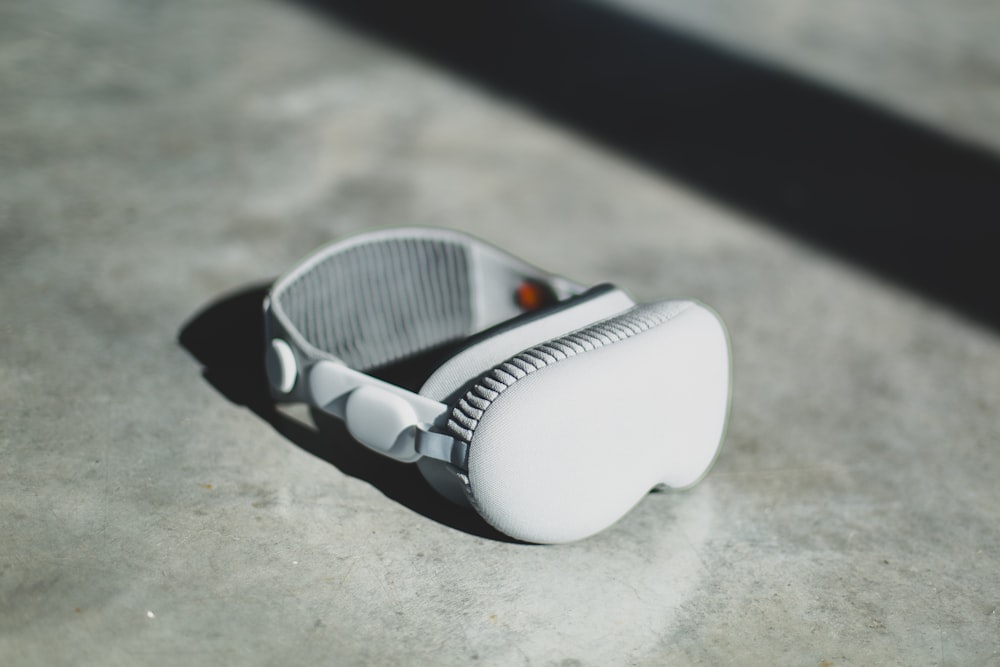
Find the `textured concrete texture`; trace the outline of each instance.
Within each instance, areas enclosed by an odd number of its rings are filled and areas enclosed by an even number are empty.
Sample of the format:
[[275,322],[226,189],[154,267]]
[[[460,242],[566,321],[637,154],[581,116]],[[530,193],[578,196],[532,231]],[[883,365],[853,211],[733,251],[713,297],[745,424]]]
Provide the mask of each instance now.
[[[467,76],[320,6],[274,1],[7,1],[0,9],[0,656],[2,665],[333,664],[337,665],[1000,664],[1000,339],[986,300],[958,309],[903,270],[880,271],[878,259],[806,241],[687,179],[633,158],[627,143],[607,142],[484,79]],[[305,410],[275,410],[261,397],[260,288],[312,248],[349,233],[401,224],[429,224],[470,231],[547,268],[585,282],[614,281],[641,299],[691,295],[715,306],[731,328],[736,366],[733,414],[725,450],[710,477],[690,492],[652,494],[613,528],[587,541],[554,547],[511,544],[436,498],[409,469],[364,452],[333,424],[314,424]],[[993,3],[805,3],[778,1],[687,3],[627,2],[636,19],[701,33],[729,52],[778,64],[841,95],[856,95],[980,148],[974,173],[992,178],[1000,136],[1000,56],[995,38],[1000,12]]]

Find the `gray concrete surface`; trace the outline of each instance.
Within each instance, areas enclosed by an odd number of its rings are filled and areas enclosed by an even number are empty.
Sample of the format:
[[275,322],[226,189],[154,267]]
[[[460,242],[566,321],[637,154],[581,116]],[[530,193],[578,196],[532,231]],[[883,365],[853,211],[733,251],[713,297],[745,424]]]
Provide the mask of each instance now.
[[[1000,462],[996,408],[1000,400],[999,332],[962,319],[941,304],[876,279],[518,108],[290,3],[246,0],[154,2],[33,0],[0,6],[0,599],[0,665],[331,664],[335,665],[1000,664]],[[691,295],[714,305],[730,324],[737,361],[734,412],[726,448],[711,476],[691,492],[651,495],[613,529],[584,542],[553,548],[501,542],[424,498],[407,474],[364,458],[341,433],[324,446],[309,424],[263,418],[238,400],[254,371],[225,367],[227,347],[243,348],[258,335],[224,313],[197,332],[230,381],[202,377],[202,360],[178,339],[202,313],[271,278],[315,246],[351,232],[400,224],[433,224],[469,231],[582,282],[613,280],[642,298]],[[976,49],[976,33],[915,20],[892,25],[918,53],[975,53],[982,77],[971,88],[935,75],[896,89],[884,101],[997,147],[998,113],[997,52]],[[752,49],[759,34],[767,57],[793,60],[811,47],[794,32],[747,30],[739,48]],[[845,37],[834,22],[828,49],[880,50],[880,34],[862,30]],[[838,75],[877,95],[879,77],[843,56]],[[976,25],[1000,19],[992,4],[965,2],[947,6],[978,11]],[[919,111],[947,106],[972,110],[956,122]],[[761,11],[779,3],[822,18],[825,4],[760,2]],[[698,17],[702,28],[725,21],[722,9]],[[908,14],[902,3],[881,2],[873,12]],[[682,11],[664,1],[659,18]]]

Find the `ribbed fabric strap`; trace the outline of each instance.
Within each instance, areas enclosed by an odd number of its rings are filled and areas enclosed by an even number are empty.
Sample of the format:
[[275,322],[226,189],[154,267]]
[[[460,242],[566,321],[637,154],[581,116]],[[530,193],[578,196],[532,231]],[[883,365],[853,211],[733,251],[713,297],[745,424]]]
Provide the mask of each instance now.
[[583,354],[632,337],[669,321],[691,306],[692,302],[660,302],[636,307],[624,313],[564,336],[539,345],[520,353],[481,376],[453,408],[447,426],[449,431],[454,438],[470,446],[476,429],[484,413],[499,396],[519,380],[534,372],[565,359]]
[[344,361],[349,366],[361,371],[382,366],[436,346],[469,335],[472,328],[473,314],[468,249],[465,244],[436,238],[383,239],[354,246],[324,258],[273,296],[289,320],[309,344]]

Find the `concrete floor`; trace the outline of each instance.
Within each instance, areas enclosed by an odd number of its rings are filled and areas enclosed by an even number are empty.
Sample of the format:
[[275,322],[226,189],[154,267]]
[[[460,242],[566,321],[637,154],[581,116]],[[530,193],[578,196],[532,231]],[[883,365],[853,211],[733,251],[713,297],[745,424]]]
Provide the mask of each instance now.
[[[997,329],[797,239],[579,134],[297,4],[259,0],[144,2],[31,0],[4,3],[0,13],[0,623],[0,665],[332,664],[337,665],[1000,664],[1000,428],[1000,340]],[[317,434],[304,412],[273,413],[260,401],[257,300],[262,286],[315,246],[353,232],[403,223],[462,228],[580,282],[614,281],[642,299],[692,295],[714,305],[732,329],[736,367],[734,410],[726,448],[711,476],[690,492],[651,495],[614,528],[583,542],[550,548],[507,543],[430,495],[410,470],[368,455],[334,427]],[[1000,148],[1000,58],[994,38],[1000,11],[986,3],[798,3],[758,0],[786,26],[732,16],[733,3],[629,2],[630,8],[693,30],[991,149]]]

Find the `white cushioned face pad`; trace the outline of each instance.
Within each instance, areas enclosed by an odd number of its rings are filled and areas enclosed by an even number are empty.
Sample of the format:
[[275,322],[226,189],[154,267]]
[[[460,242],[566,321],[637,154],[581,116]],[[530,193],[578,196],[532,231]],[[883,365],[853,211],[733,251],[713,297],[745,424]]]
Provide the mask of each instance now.
[[484,376],[465,398],[479,397],[480,410],[469,405],[464,424],[452,423],[453,433],[469,436],[468,488],[473,505],[490,524],[511,537],[542,544],[572,541],[594,534],[618,520],[654,486],[687,487],[705,475],[720,447],[728,412],[730,376],[729,345],[723,325],[711,310],[691,301],[673,301],[640,306],[614,318],[523,353]]
[[525,349],[581,328],[622,312],[635,305],[631,298],[619,289],[612,289],[589,298],[567,308],[500,332],[458,353],[439,367],[424,384],[419,393],[435,400],[443,401],[471,380],[493,367]]

